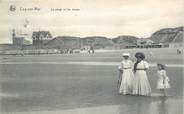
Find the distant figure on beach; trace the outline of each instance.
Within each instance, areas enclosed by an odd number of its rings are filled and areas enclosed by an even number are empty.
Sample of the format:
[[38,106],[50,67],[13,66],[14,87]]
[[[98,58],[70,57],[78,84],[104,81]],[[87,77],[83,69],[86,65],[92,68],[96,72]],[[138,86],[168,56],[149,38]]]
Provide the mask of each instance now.
[[88,51],[89,55],[90,53],[94,54],[94,49],[91,45]]
[[182,53],[183,52],[179,49],[177,49],[177,53],[178,55]]
[[122,60],[120,65],[119,67],[119,71],[120,73],[118,83],[119,89],[119,93],[122,94],[126,95],[127,94],[132,94],[133,84],[134,79],[133,68],[133,62],[129,59],[130,55],[129,53],[123,53],[122,56],[123,56],[123,60]]
[[88,49],[88,53],[90,54],[90,49]]
[[151,50],[149,53],[150,58],[154,57],[153,56],[153,52]]
[[90,48],[90,49],[94,55],[94,49],[92,45]]
[[149,64],[143,59],[145,59],[145,55],[143,53],[139,52],[138,51],[135,55],[135,56],[137,59],[136,63],[134,65],[134,74],[135,72],[134,76],[135,75],[133,87],[133,95],[142,95],[147,96],[151,94],[151,89],[149,81],[147,77],[147,75],[146,71],[148,70],[149,66]]
[[166,73],[165,66],[166,65],[161,64],[157,64],[158,69],[157,74],[158,78],[157,83],[157,90],[158,88],[163,95],[164,96],[166,96],[166,91],[164,90],[170,88],[169,80],[170,81]]

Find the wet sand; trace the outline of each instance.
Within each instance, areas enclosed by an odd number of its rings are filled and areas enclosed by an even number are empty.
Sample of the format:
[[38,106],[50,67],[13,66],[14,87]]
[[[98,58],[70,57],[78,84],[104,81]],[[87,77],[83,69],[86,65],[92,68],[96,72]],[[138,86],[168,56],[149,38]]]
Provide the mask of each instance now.
[[[19,113],[34,114],[50,113],[77,114],[85,113],[92,114],[120,114],[124,113],[129,114],[174,114],[182,114],[183,110],[182,111],[183,105],[182,106],[183,96],[183,67],[177,65],[181,65],[182,63],[181,55],[173,55],[176,52],[172,51],[172,57],[167,59],[167,53],[148,58],[147,59],[153,62],[158,60],[169,64],[176,64],[175,68],[170,65],[167,69],[171,82],[171,89],[167,90],[168,97],[160,97],[158,91],[156,89],[156,82],[157,78],[155,73],[157,68],[153,65],[148,72],[148,76],[152,89],[153,95],[152,97],[134,96],[125,96],[117,94],[117,82],[118,74],[116,65],[95,65],[67,64],[49,64],[49,62],[85,62],[89,61],[94,62],[116,62],[121,61],[121,57],[117,57],[122,53],[99,53],[92,55],[85,54],[65,55],[55,55],[33,56],[16,57],[8,56],[6,60],[1,61],[0,68],[1,75],[0,78],[0,86],[1,90],[0,99],[1,106],[0,109],[1,113],[8,113],[13,112],[17,114]],[[31,64],[17,64],[15,63],[32,62],[38,62],[39,63]],[[14,62],[14,64],[5,64],[9,62]],[[47,62],[47,64],[41,64],[41,62]]]

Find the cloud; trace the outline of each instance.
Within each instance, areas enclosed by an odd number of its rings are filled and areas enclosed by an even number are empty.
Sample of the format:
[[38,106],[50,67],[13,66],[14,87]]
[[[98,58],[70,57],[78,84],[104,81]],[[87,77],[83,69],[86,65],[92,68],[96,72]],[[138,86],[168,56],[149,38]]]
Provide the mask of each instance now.
[[[60,35],[81,36],[101,35],[109,37],[114,37],[120,35],[126,34],[133,35],[140,37],[147,37],[151,35],[155,31],[161,28],[181,26],[184,25],[183,18],[184,20],[184,6],[183,8],[184,0],[109,0],[108,2],[105,0],[61,0],[31,0],[27,1],[17,0],[1,0],[0,6],[3,10],[0,11],[1,18],[0,19],[0,36],[1,38],[0,43],[7,42],[11,42],[11,30],[14,28],[30,34],[31,35],[32,31],[39,30],[50,30],[54,36]],[[81,11],[71,11],[51,12],[50,10],[51,6],[53,8],[79,8]],[[38,12],[29,12],[19,11],[19,7],[24,7],[28,8],[33,7],[38,7],[42,10]],[[13,4],[17,7],[16,12],[9,12],[9,6]],[[29,26],[26,28],[23,27],[24,21],[27,18],[29,21]]]

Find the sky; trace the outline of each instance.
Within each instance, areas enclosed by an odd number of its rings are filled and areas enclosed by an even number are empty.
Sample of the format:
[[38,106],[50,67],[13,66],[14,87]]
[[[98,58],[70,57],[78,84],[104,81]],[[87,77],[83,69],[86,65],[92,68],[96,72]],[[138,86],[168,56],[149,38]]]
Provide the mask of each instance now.
[[[0,8],[1,6],[0,15],[0,43],[11,43],[12,39],[11,35],[12,33],[12,29],[15,29],[18,35],[23,34],[27,34],[26,38],[31,41],[31,36],[33,31],[37,31],[42,30],[50,31],[53,37],[60,36],[76,36],[80,37],[93,36],[105,36],[111,38],[116,37],[120,35],[129,35],[136,36],[141,38],[145,38],[150,36],[154,32],[160,29],[173,27],[184,26],[184,0],[0,0]],[[10,6],[12,5],[16,7],[16,11],[10,11]],[[23,10],[24,9],[37,8],[41,10]],[[60,11],[52,10],[50,9],[60,9]]]

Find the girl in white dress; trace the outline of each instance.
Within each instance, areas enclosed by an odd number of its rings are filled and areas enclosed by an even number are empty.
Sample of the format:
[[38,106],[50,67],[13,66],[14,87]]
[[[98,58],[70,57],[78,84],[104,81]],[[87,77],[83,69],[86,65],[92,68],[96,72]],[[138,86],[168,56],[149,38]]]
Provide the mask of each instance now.
[[139,52],[138,51],[135,55],[135,56],[137,59],[136,63],[134,64],[134,68],[135,78],[133,88],[133,94],[136,95],[142,95],[146,96],[151,94],[151,89],[149,81],[147,77],[147,75],[146,71],[149,67],[149,65],[145,60],[144,62],[145,56],[143,53]]
[[162,93],[165,97],[166,95],[165,89],[170,88],[169,79],[166,73],[165,66],[166,65],[161,64],[157,64],[158,69],[157,74],[158,78],[157,83],[157,89],[159,89]]
[[133,63],[129,58],[130,54],[128,53],[123,53],[123,55],[124,61],[123,59],[119,67],[120,74],[121,72],[120,79],[121,81],[120,82],[119,93],[122,94],[127,95],[125,94],[130,94],[132,93],[133,85],[134,76],[133,71]]

